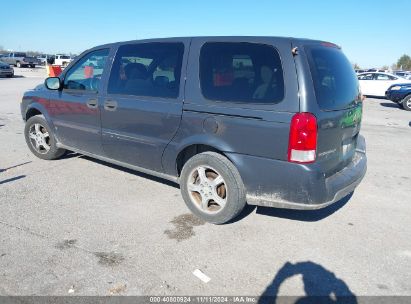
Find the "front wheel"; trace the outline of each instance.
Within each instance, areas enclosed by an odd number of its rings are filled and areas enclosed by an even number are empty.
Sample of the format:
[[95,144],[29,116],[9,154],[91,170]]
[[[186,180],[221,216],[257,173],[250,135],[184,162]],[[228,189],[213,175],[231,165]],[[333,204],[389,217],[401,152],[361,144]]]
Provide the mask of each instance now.
[[20,68],[22,66],[20,62],[17,62],[16,65],[16,67]]
[[405,110],[410,111],[411,111],[411,95],[409,95],[405,97],[402,103],[402,106]]
[[187,161],[182,169],[180,182],[181,192],[184,200],[189,209],[198,217],[208,222],[216,224],[222,224],[227,222],[236,217],[243,209],[246,203],[245,189],[239,173],[235,166],[225,157],[215,152],[204,152],[194,156]]
[[34,116],[28,119],[26,123],[24,132],[27,145],[33,154],[39,158],[46,160],[56,159],[62,156],[66,151],[63,149],[57,148],[56,141],[51,129],[43,116],[37,115],[39,116]]

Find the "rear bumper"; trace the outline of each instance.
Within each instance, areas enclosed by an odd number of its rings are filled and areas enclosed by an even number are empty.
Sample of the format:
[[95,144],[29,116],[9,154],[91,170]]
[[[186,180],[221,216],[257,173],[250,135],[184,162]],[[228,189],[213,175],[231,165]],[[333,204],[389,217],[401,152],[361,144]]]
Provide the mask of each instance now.
[[338,201],[354,191],[365,175],[367,168],[367,160],[365,150],[365,140],[361,135],[353,160],[347,167],[331,176],[325,177],[323,173],[319,172],[317,167],[291,163],[283,161],[265,159],[251,156],[228,155],[238,168],[243,179],[247,192],[247,203],[254,205],[291,209],[312,210],[323,208]]

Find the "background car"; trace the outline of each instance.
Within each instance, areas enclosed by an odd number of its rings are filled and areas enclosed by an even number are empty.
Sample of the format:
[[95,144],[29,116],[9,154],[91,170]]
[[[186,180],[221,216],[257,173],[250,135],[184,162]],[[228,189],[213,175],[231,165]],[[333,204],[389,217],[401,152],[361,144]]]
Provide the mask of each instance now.
[[71,56],[67,55],[56,54],[54,57],[54,64],[57,65],[65,67],[66,66],[72,61],[73,61],[73,57],[72,59]]
[[28,66],[32,68],[35,68],[36,64],[38,64],[38,62],[36,58],[28,56],[26,55],[28,54],[20,52],[16,52],[14,53],[10,53],[0,59],[4,62],[19,68],[22,67]]
[[411,84],[397,84],[390,86],[388,90],[386,92],[386,98],[401,105],[405,110],[410,111],[411,111]]
[[14,76],[14,69],[8,64],[1,61],[0,62],[0,76],[5,76],[10,78]]
[[394,74],[403,78],[411,80],[411,72],[407,71],[397,71],[395,72],[394,73]]
[[44,54],[37,56],[37,58],[40,64],[42,65],[46,65],[47,63],[52,64],[54,63],[54,55]]
[[411,81],[403,78],[389,73],[377,72],[368,72],[366,73],[362,73],[358,75],[358,79],[360,84],[362,94],[366,96],[372,96],[385,97],[385,93],[388,89],[388,88],[394,84],[410,83],[411,85]]

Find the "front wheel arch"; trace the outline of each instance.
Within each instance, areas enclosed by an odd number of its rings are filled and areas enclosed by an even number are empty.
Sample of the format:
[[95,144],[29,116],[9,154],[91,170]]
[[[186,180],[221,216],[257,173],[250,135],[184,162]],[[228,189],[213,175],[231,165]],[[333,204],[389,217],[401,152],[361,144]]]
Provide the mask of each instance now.
[[403,98],[403,99],[401,103],[402,106],[404,110],[411,111],[411,105],[409,106],[407,106],[407,103],[411,103],[411,93],[407,95]]
[[[47,160],[51,160],[58,159],[66,153],[66,149],[58,148],[56,139],[53,131],[47,121],[43,115],[33,115],[26,121],[24,129],[24,134],[27,145],[31,152],[36,156],[41,159]],[[36,128],[36,132],[34,134],[34,128]],[[34,135],[34,138],[31,136]]]
[[[23,120],[27,122],[27,120],[34,116],[39,115],[43,116],[45,120],[46,120],[53,132],[56,132],[55,126],[48,112],[44,106],[42,104],[38,103],[30,103],[32,104],[28,104],[25,113],[25,115],[23,115]],[[59,143],[59,141],[56,135],[57,142],[58,141]]]
[[25,117],[25,121],[26,121],[32,117],[38,115],[42,115],[44,116],[42,112],[35,108],[33,108],[29,109],[26,113]]

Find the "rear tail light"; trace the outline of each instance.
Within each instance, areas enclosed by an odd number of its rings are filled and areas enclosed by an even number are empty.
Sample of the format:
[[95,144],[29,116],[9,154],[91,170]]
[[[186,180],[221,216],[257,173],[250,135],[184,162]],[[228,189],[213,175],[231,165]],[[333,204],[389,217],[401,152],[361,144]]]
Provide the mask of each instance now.
[[310,163],[314,162],[316,158],[317,138],[317,119],[313,114],[309,113],[296,113],[292,118],[290,129],[289,143],[288,152],[288,162],[305,163]]

